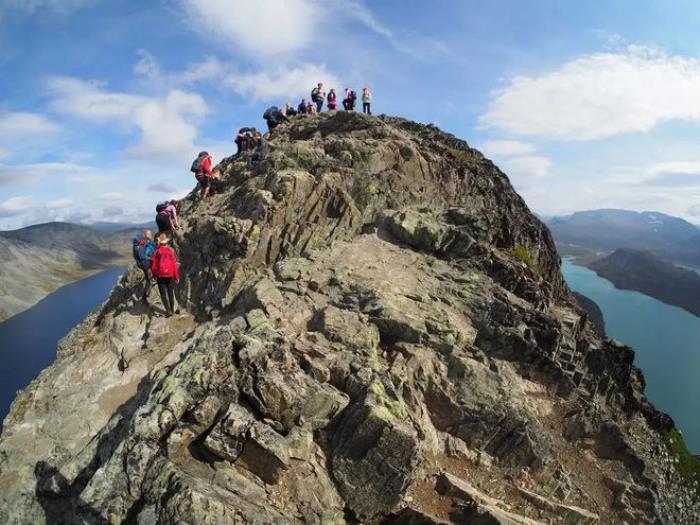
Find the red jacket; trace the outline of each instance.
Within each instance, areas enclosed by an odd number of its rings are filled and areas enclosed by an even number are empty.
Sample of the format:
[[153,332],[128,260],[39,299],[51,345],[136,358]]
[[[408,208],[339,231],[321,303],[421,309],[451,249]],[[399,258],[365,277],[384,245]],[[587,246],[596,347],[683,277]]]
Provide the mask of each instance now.
[[180,279],[179,269],[176,256],[174,250],[168,246],[160,245],[151,258],[151,270],[153,275],[158,278],[174,278],[178,283]]

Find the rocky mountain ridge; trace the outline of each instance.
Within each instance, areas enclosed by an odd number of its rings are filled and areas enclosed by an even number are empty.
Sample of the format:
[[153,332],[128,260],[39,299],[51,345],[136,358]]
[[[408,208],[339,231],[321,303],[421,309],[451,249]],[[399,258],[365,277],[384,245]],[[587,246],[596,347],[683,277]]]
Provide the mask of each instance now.
[[550,232],[529,210],[497,167],[463,142],[434,128],[399,119],[342,112],[295,119],[275,131],[270,156],[250,169],[243,160],[224,159],[219,192],[203,202],[192,194],[180,204],[184,235],[176,241],[183,277],[177,298],[187,312],[169,320],[151,315],[138,303],[139,271],[127,272],[104,305],[61,342],[58,360],[15,399],[0,442],[0,521],[11,523],[135,523],[139,524],[300,523],[692,523],[699,513],[697,491],[683,479],[663,437],[674,433],[673,422],[648,403],[632,349],[599,337],[565,286]]

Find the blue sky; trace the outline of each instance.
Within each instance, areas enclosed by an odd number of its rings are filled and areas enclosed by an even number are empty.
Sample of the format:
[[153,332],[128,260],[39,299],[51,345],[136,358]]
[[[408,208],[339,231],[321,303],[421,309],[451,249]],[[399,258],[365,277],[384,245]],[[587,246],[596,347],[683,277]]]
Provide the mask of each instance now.
[[533,210],[547,215],[601,207],[664,211],[700,223],[700,37],[700,6],[691,1],[540,1],[286,0],[151,0],[0,0],[0,230],[51,220],[92,221],[139,221],[149,219],[156,201],[186,193],[195,183],[187,167],[198,150],[207,149],[218,159],[232,152],[234,131],[243,125],[262,125],[261,114],[268,105],[299,101],[319,79],[336,88],[369,86],[374,94],[374,111],[434,123],[481,149],[506,172]]

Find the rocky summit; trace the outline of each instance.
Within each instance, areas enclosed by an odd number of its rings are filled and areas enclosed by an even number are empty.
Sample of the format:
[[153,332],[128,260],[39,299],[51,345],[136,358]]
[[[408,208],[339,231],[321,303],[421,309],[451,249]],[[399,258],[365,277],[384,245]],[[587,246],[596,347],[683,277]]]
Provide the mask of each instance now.
[[183,276],[177,294],[182,313],[166,320],[138,302],[142,274],[134,268],[124,275],[106,302],[61,342],[56,362],[15,398],[0,443],[0,524],[373,524],[698,523],[698,488],[671,419],[650,405],[631,348],[600,337],[564,283],[552,237],[493,163],[462,141],[435,128],[400,119],[343,112],[295,118],[275,131],[269,156],[251,167],[243,159],[225,158],[218,167],[223,175],[215,195],[203,201],[194,193],[179,203],[184,232],[175,241]]

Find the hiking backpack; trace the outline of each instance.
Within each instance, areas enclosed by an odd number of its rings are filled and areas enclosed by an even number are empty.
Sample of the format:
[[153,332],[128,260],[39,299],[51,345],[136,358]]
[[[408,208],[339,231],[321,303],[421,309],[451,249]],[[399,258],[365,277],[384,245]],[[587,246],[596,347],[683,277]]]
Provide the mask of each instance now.
[[155,253],[154,257],[156,258],[155,275],[162,278],[175,277],[177,272],[177,263],[175,255],[172,249],[168,248],[162,249],[159,248]]
[[197,157],[193,162],[191,166],[191,172],[195,173],[195,174],[202,171],[202,169],[201,165],[204,159],[209,154],[206,152],[200,152]]
[[313,88],[311,92],[311,100],[313,101],[317,101],[320,96],[320,90],[317,88]]
[[267,110],[266,109],[263,115],[263,119],[268,120],[272,119],[275,114],[279,111],[278,107],[274,106],[270,106]]
[[351,91],[349,95],[349,99],[353,102],[355,102],[357,98],[356,92],[355,91]]
[[168,201],[164,201],[164,202],[157,204],[155,209],[157,213],[160,213],[164,211],[167,207],[169,203]]

